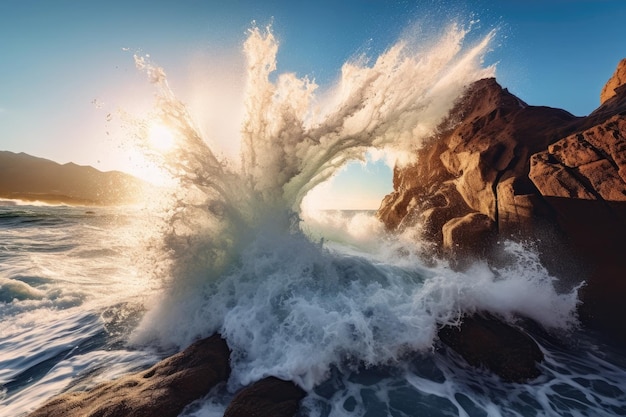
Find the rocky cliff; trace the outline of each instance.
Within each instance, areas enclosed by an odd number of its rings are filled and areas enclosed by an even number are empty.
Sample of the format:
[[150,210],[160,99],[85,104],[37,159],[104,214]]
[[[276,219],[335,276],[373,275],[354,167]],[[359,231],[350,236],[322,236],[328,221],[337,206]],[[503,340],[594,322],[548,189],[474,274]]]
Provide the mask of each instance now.
[[415,165],[394,169],[394,191],[385,198],[377,214],[390,231],[417,226],[425,240],[432,242],[437,253],[455,258],[489,257],[498,238],[542,239],[541,251],[548,262],[563,255],[578,260],[579,279],[588,282],[582,293],[584,304],[580,311],[587,322],[626,342],[626,330],[621,318],[626,312],[622,299],[626,296],[626,262],[624,256],[626,229],[626,103],[626,60],[623,60],[602,92],[601,106],[587,117],[576,117],[561,109],[528,105],[504,89],[493,79],[480,80],[472,85],[454,108],[438,134],[417,152]]

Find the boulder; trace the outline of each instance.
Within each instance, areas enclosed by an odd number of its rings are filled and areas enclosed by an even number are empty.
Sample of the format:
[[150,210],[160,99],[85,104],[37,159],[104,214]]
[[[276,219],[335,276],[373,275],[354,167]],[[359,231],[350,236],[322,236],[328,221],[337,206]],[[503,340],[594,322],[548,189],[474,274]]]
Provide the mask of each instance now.
[[474,315],[465,317],[459,326],[443,326],[438,333],[439,339],[465,359],[472,366],[487,369],[500,377],[504,381],[521,383],[538,377],[541,373],[536,364],[544,359],[542,351],[534,340],[524,332],[489,315]]
[[224,417],[247,417],[251,416],[260,417],[291,417],[295,415],[299,408],[299,402],[305,396],[306,392],[290,381],[286,381],[273,377],[267,377],[248,386],[239,391],[232,400],[224,413]]
[[151,417],[155,416],[166,417],[177,417],[186,405],[205,395],[219,382],[227,380],[230,373],[229,360],[230,351],[225,341],[218,334],[194,343],[181,352],[163,360],[147,370],[125,376],[113,381],[101,384],[85,392],[67,392],[54,398],[32,413],[29,417]]
[[494,223],[492,219],[481,213],[471,213],[462,217],[458,217],[450,220],[444,224],[442,228],[444,249],[455,255],[464,255],[464,248],[472,247],[472,254],[485,254],[492,245],[492,241],[494,236]]

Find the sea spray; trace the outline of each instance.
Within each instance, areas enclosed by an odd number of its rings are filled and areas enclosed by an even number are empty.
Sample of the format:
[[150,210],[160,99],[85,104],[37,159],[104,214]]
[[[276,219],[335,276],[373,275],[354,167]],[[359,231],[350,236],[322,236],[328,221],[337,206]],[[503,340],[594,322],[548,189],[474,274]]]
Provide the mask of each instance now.
[[[286,230],[290,227],[304,197],[312,188],[329,178],[350,160],[363,159],[367,149],[374,147],[405,151],[419,147],[422,140],[431,137],[465,87],[475,80],[493,75],[493,67],[481,68],[481,62],[494,33],[489,34],[474,45],[464,46],[463,41],[467,31],[457,25],[450,25],[429,50],[415,48],[416,41],[402,40],[380,55],[370,67],[364,58],[344,64],[340,79],[328,94],[323,106],[315,98],[316,85],[307,78],[298,78],[293,74],[280,74],[274,82],[271,77],[276,68],[277,43],[270,29],[252,28],[244,45],[248,77],[244,104],[246,111],[242,129],[241,140],[241,166],[218,159],[198,132],[184,104],[177,99],[168,84],[164,70],[143,57],[135,56],[137,67],[145,72],[157,88],[158,99],[154,119],[171,130],[176,140],[174,148],[164,153],[152,152],[152,157],[179,182],[173,200],[164,250],[175,258],[171,275],[179,288],[190,276],[217,277],[240,250],[239,241],[249,241],[257,227],[268,221]],[[192,240],[198,250],[187,250],[186,240]],[[155,121],[144,123],[143,137],[147,143],[147,126]]]
[[481,68],[482,58],[494,33],[489,34],[473,47],[463,48],[463,39],[468,32],[452,24],[430,51],[413,51],[407,41],[400,41],[378,57],[370,67],[365,59],[346,63],[342,68],[341,77],[321,108],[311,107],[317,85],[305,78],[299,79],[293,74],[280,74],[274,83],[269,78],[276,67],[277,44],[269,28],[264,32],[257,28],[252,28],[244,48],[248,58],[248,93],[246,99],[246,116],[242,131],[243,143],[242,156],[244,173],[253,189],[261,193],[265,201],[269,198],[284,207],[298,211],[303,197],[314,187],[334,175],[338,169],[351,160],[363,160],[367,149],[373,147],[409,151],[419,147],[424,139],[431,137],[454,103],[471,82],[493,75],[493,67]]
[[[480,66],[494,33],[469,46],[463,44],[467,30],[451,24],[429,48],[415,48],[416,40],[401,40],[378,57],[370,66],[364,57],[344,64],[339,81],[318,101],[314,81],[291,74],[274,75],[278,45],[270,29],[251,28],[244,46],[248,71],[240,165],[218,159],[196,130],[187,110],[168,87],[164,71],[138,56],[135,61],[158,87],[157,119],[172,130],[178,143],[161,157],[161,163],[178,182],[165,224],[162,256],[169,264],[165,289],[132,337],[135,344],[154,342],[167,346],[184,347],[198,337],[220,331],[232,348],[231,390],[271,374],[295,381],[309,391],[327,379],[334,368],[346,372],[364,367],[400,364],[410,352],[432,350],[439,325],[458,323],[463,313],[488,310],[512,321],[517,314],[533,318],[548,328],[566,328],[572,325],[577,292],[559,294],[554,290],[553,279],[535,258],[524,256],[527,250],[511,244],[505,247],[513,261],[499,270],[479,262],[465,272],[456,272],[440,261],[427,267],[413,249],[419,242],[388,234],[366,215],[358,221],[329,226],[329,218],[315,220],[305,211],[306,225],[300,222],[300,206],[307,193],[351,160],[363,158],[368,149],[378,148],[407,154],[435,135],[439,126],[467,86],[478,79],[493,75],[494,68]],[[359,236],[356,228],[365,225],[370,232]]]

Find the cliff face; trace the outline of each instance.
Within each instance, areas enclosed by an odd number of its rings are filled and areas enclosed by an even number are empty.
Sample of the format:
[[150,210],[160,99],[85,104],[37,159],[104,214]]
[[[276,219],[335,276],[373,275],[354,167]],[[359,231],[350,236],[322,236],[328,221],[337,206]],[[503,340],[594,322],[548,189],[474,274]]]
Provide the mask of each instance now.
[[71,163],[63,165],[46,159],[34,157],[23,153],[18,154],[0,150],[0,198],[19,199],[30,201],[40,201],[52,203],[87,205],[105,205],[131,203],[137,201],[145,184],[130,175],[115,171],[109,172],[102,172],[92,167],[78,165]]
[[498,85],[494,79],[486,79],[474,83],[451,113],[448,123],[452,126],[418,152],[416,165],[394,170],[394,192],[385,198],[377,215],[390,230],[420,223],[423,228],[425,237],[446,248],[463,246],[464,229],[470,228],[473,234],[479,232],[485,234],[516,230],[529,227],[537,213],[545,212],[545,205],[537,197],[537,190],[528,176],[530,155],[546,149],[548,145],[574,130],[580,119],[562,110],[528,105]]
[[394,170],[394,191],[385,198],[377,214],[390,231],[419,224],[424,239],[431,241],[440,253],[451,255],[486,256],[497,237],[539,238],[547,228],[554,228],[562,241],[544,243],[542,249],[549,258],[564,247],[587,268],[581,279],[588,281],[583,293],[582,315],[600,328],[610,328],[611,333],[620,333],[626,343],[626,325],[615,318],[626,314],[623,299],[626,295],[626,261],[624,257],[626,229],[626,84],[626,60],[621,61],[614,75],[603,90],[601,106],[587,117],[576,117],[562,110],[547,107],[529,106],[498,85],[494,79],[481,80],[472,85],[453,110],[440,135],[418,151],[415,165]]

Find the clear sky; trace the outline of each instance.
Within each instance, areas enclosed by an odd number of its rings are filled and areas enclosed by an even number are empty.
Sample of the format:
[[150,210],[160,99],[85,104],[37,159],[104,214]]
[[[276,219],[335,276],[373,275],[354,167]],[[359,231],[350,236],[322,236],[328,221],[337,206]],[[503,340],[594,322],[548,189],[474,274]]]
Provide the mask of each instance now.
[[[291,1],[219,1],[207,0],[152,1],[0,0],[0,150],[24,152],[58,161],[92,165],[101,170],[128,169],[132,156],[127,150],[117,111],[144,112],[153,101],[153,93],[144,76],[134,66],[133,53],[150,54],[151,59],[166,69],[173,90],[200,117],[199,127],[214,130],[219,137],[237,133],[230,127],[219,127],[220,118],[239,101],[242,44],[253,19],[262,27],[270,22],[279,41],[278,72],[295,71],[299,76],[308,75],[322,86],[335,80],[344,61],[362,52],[373,56],[389,47],[409,25],[423,20],[445,22],[456,19],[461,23],[479,20],[474,30],[478,35],[498,29],[492,52],[487,56],[488,63],[497,62],[497,81],[529,104],[563,108],[577,115],[586,115],[598,106],[600,91],[621,58],[626,57],[626,0],[579,0],[437,1],[431,0]],[[381,163],[350,167],[336,178],[331,191],[345,200],[364,194],[371,203],[391,189],[391,172]],[[233,84],[231,90],[224,80]]]

